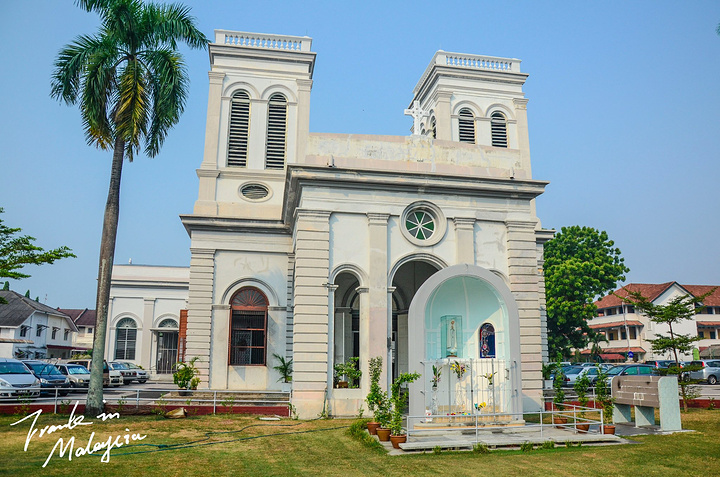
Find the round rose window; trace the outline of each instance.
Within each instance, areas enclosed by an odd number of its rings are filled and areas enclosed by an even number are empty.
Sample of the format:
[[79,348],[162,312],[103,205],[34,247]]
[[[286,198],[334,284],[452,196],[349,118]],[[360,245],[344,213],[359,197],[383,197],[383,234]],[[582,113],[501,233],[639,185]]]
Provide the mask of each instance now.
[[435,221],[433,216],[427,212],[422,210],[418,210],[410,212],[406,218],[406,226],[409,233],[418,240],[427,240],[432,236],[435,230]]

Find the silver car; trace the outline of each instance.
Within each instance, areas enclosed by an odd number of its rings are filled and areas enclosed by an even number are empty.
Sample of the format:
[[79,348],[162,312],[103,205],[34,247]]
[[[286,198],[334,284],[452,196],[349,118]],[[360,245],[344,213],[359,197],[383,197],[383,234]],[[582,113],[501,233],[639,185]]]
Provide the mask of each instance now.
[[689,372],[690,378],[696,380],[707,381],[708,384],[715,385],[720,378],[720,360],[700,360],[690,362],[689,366],[697,366],[702,368],[698,370]]
[[82,389],[89,387],[90,373],[84,366],[76,364],[66,364],[62,363],[55,366],[60,370],[60,372],[69,379],[72,387]]
[[15,359],[5,358],[0,358],[0,399],[27,398],[37,398],[40,394],[41,381],[20,361]]
[[148,381],[149,377],[148,372],[141,367],[131,362],[123,361],[118,361],[123,364],[124,364],[131,370],[137,372],[137,382],[142,384]]

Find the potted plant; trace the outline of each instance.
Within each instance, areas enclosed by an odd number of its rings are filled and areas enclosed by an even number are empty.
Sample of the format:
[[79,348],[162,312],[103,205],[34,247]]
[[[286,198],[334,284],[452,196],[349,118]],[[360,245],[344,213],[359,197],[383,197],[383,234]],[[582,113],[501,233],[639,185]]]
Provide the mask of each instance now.
[[379,384],[382,371],[382,366],[383,360],[381,356],[369,359],[370,388],[368,394],[366,397],[366,401],[368,405],[368,410],[373,413],[374,420],[367,423],[368,432],[372,435],[377,435],[376,431],[380,424],[377,412],[384,394]]
[[608,374],[601,370],[597,378],[596,385],[596,403],[603,411],[603,434],[615,434],[615,427],[613,423],[614,403],[614,399],[611,394],[611,389]]
[[363,372],[359,368],[359,357],[353,357],[348,359],[345,363],[339,363],[334,366],[335,375],[334,380],[336,387],[341,388],[359,388],[359,381]]
[[555,372],[557,365],[553,361],[549,363],[542,363],[542,374],[544,382],[544,389],[553,389],[553,373]]
[[584,421],[582,423],[576,423],[576,429],[584,433],[588,432],[590,424],[585,422],[586,413],[584,408],[587,407],[589,400],[587,393],[590,386],[590,381],[586,373],[575,380],[574,389],[576,393],[579,404],[582,408],[578,416]]
[[402,386],[407,383],[411,383],[419,379],[420,374],[416,373],[402,373],[394,380],[391,386],[391,393],[392,415],[390,426],[391,430],[391,441],[394,448],[399,448],[399,444],[407,441],[407,435],[403,434],[402,423],[403,412],[405,405],[404,393],[402,391]]
[[200,382],[199,374],[199,370],[195,367],[195,363],[200,359],[197,355],[188,362],[180,362],[176,363],[175,370],[173,377],[174,383],[182,390],[178,392],[182,396],[187,396],[192,394],[191,390],[196,390]]
[[[561,368],[558,365],[553,385],[554,389],[553,403],[554,411],[563,411],[565,408],[564,404],[565,398],[565,392],[563,388],[564,379],[564,375]],[[559,427],[567,423],[567,417],[557,415],[553,413],[553,423],[559,425]]]
[[390,440],[391,431],[390,427],[391,417],[392,417],[390,400],[386,392],[381,390],[379,393],[379,399],[374,413],[375,419],[378,422],[379,426],[376,430],[377,435],[379,440],[385,442]]
[[283,384],[283,391],[289,392],[290,384],[292,380],[293,366],[293,359],[286,360],[285,357],[281,356],[277,354],[272,355],[279,361],[278,365],[273,367],[273,369],[279,372],[281,376],[278,381],[282,380]]

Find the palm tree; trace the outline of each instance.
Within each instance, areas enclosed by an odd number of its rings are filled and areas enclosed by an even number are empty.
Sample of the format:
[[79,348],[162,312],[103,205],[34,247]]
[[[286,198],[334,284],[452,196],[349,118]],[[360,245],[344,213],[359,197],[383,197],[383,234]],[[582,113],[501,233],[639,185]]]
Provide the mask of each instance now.
[[96,306],[97,317],[90,385],[85,414],[96,415],[103,410],[102,377],[109,296],[119,211],[120,182],[124,157],[131,161],[144,141],[145,153],[151,157],[157,155],[170,128],[177,123],[184,108],[188,82],[186,69],[181,55],[176,51],[178,42],[183,42],[193,48],[206,48],[208,40],[197,28],[188,8],[179,4],[167,5],[145,4],[140,0],[76,0],[77,5],[86,11],[99,13],[102,23],[100,31],[94,36],[81,35],[59,52],[53,73],[51,96],[68,104],[79,104],[86,138],[89,144],[113,152],[109,191],[105,210],[99,264]]

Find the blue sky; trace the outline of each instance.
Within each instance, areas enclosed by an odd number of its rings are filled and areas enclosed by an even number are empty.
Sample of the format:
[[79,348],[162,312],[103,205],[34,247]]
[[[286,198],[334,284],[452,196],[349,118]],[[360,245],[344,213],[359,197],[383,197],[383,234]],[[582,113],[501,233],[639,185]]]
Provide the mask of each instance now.
[[[311,132],[408,135],[412,120],[402,113],[412,99],[412,89],[437,49],[522,59],[522,71],[530,74],[526,86],[534,178],[552,182],[538,201],[538,214],[547,229],[579,224],[606,230],[622,251],[629,269],[628,281],[653,283],[674,280],[688,284],[720,284],[720,186],[719,122],[720,37],[714,32],[720,20],[720,1],[622,1],[570,2],[504,1],[442,2],[242,2],[186,0],[208,38],[218,29],[311,36],[317,59],[311,103]],[[0,131],[0,205],[6,225],[21,227],[46,248],[67,244],[79,256],[48,266],[26,268],[33,277],[10,285],[22,294],[28,289],[48,305],[69,308],[94,307],[100,236],[111,154],[85,145],[78,109],[53,101],[49,95],[53,61],[59,49],[79,35],[97,31],[98,16],[81,11],[71,0],[4,1],[0,5]],[[198,192],[195,171],[202,161],[207,96],[208,52],[184,50],[191,84],[186,111],[157,158],[140,157],[124,167],[116,263],[188,265],[190,241],[177,215],[190,213]]]

